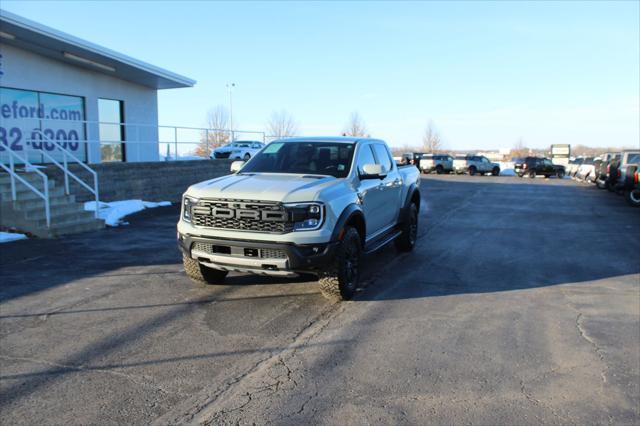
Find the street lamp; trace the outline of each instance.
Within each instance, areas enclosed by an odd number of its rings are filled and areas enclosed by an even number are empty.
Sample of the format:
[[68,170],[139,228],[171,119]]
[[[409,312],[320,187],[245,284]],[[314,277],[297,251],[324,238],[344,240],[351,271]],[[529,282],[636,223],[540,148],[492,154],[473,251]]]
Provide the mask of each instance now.
[[226,86],[228,90],[229,96],[229,103],[230,123],[231,137],[231,141],[232,143],[234,139],[233,122],[233,113],[232,94],[233,87],[234,89],[236,85],[235,83],[227,83]]

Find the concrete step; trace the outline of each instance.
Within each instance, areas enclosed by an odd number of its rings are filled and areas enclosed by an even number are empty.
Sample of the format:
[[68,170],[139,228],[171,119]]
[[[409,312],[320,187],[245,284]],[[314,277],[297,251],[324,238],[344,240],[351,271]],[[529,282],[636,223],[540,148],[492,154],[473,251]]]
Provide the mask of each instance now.
[[[44,201],[40,198],[33,199],[20,199],[14,203],[10,199],[7,201],[2,201],[2,203],[11,204],[14,209],[22,211],[37,210],[44,210]],[[76,204],[76,199],[74,195],[57,195],[50,197],[50,208],[52,209],[59,205]]]
[[[4,183],[0,182],[0,193],[6,193],[11,194],[11,183],[9,182]],[[28,187],[21,182],[16,180],[16,192],[21,192],[32,191]],[[43,189],[43,180],[38,181],[30,182],[36,189],[41,190]],[[50,190],[56,187],[56,183],[53,179],[48,180],[48,185]]]
[[[40,196],[34,192],[30,190],[25,188],[20,190],[16,192],[17,200],[15,201],[32,200],[43,200]],[[49,197],[52,198],[53,197],[64,196],[65,194],[64,188],[55,187],[49,190]],[[4,192],[0,191],[0,202],[9,201],[13,201],[11,191]],[[41,188],[37,188],[37,189],[41,190]]]
[[[52,222],[55,222],[59,218],[65,215],[73,213],[85,213],[85,211],[82,204],[76,203],[65,203],[67,204],[62,204],[51,206],[50,211]],[[45,219],[46,215],[43,207],[41,208],[37,208],[25,209],[21,210],[24,214],[25,218],[31,220],[36,220]],[[93,211],[89,213],[93,215]]]
[[53,225],[49,228],[43,227],[34,228],[33,234],[43,238],[52,238],[79,233],[99,230],[104,228],[104,222],[100,220],[95,220],[93,219],[71,224],[61,224]]
[[[98,221],[96,220],[93,212],[82,211],[63,213],[55,216],[51,215],[51,226],[64,226],[90,221]],[[42,211],[42,216],[36,219],[30,218],[24,218],[32,223],[37,227],[42,228],[46,227],[46,219]]]

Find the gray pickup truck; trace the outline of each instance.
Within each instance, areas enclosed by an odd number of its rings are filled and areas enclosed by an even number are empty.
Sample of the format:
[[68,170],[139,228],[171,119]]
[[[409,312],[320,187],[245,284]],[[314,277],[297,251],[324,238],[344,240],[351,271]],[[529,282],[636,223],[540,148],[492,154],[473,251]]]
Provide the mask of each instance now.
[[345,138],[321,137],[275,140],[246,162],[234,162],[231,167],[233,174],[199,183],[188,188],[183,198],[181,216],[177,226],[179,247],[182,251],[185,273],[195,281],[210,284],[221,283],[230,271],[285,277],[306,273],[317,274],[323,295],[333,298],[350,299],[356,291],[360,274],[361,255],[378,249],[393,241],[398,251],[411,251],[416,243],[421,198],[419,191],[420,176],[417,167],[396,165],[385,141],[367,138]]

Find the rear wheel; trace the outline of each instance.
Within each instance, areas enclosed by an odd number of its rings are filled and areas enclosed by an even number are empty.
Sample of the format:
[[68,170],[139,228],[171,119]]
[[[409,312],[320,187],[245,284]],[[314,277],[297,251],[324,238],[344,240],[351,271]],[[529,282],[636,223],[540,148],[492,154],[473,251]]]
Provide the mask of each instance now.
[[627,200],[628,204],[632,206],[633,207],[640,207],[640,189],[635,189],[631,190],[626,190],[625,193],[625,199]]
[[352,227],[347,227],[343,238],[339,246],[334,260],[327,268],[320,273],[319,278],[319,282],[322,294],[326,297],[330,299],[348,300],[352,298],[356,291],[359,279],[359,268],[361,252],[361,239],[356,229]]
[[229,272],[206,267],[201,264],[197,261],[183,254],[183,264],[186,275],[192,280],[198,283],[205,284],[221,284],[224,280],[228,273]]
[[418,220],[418,209],[416,204],[412,203],[409,208],[408,218],[406,222],[402,224],[401,229],[402,233],[394,242],[396,249],[401,252],[407,252],[413,250],[414,247],[417,240]]

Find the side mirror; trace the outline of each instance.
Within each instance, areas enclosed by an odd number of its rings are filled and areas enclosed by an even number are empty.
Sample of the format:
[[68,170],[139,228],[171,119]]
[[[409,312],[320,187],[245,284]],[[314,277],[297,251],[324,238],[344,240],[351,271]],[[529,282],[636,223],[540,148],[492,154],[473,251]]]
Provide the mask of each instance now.
[[230,170],[232,173],[236,173],[240,171],[244,165],[246,163],[243,161],[235,161],[231,163]]
[[362,169],[363,172],[360,175],[360,179],[381,179],[385,177],[387,173],[383,169],[382,165],[378,164],[365,164]]

